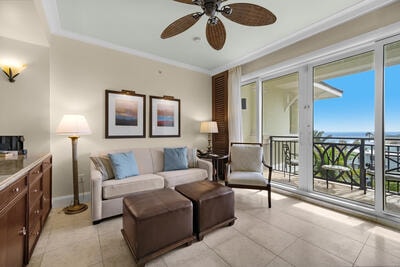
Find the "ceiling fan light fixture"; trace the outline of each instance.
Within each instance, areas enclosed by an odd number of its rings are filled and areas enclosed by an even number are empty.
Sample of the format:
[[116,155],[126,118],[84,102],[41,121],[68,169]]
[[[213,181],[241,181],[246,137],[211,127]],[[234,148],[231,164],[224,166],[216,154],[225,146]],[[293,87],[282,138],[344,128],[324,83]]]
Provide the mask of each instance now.
[[207,23],[211,25],[216,25],[219,21],[219,19],[218,18],[214,16],[215,17],[211,17],[209,18]]
[[232,8],[229,6],[224,6],[220,11],[220,12],[225,14],[227,15],[231,15],[232,13]]
[[223,48],[226,38],[226,30],[221,20],[215,15],[219,13],[226,18],[236,23],[247,26],[263,26],[275,23],[276,21],[276,16],[269,10],[261,6],[248,3],[235,3],[221,7],[220,5],[228,0],[174,0],[174,1],[186,4],[196,5],[200,6],[203,12],[197,12],[183,17],[173,22],[162,32],[161,37],[163,39],[169,38],[185,31],[195,24],[205,13],[208,17],[206,28],[206,36],[210,46],[217,50],[219,50]]

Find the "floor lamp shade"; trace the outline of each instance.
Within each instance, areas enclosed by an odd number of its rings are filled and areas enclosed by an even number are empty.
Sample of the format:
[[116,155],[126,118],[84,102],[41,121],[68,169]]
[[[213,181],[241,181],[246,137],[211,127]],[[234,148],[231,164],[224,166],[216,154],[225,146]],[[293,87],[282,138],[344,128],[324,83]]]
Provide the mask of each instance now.
[[72,155],[73,177],[73,182],[74,204],[67,207],[63,209],[66,214],[74,214],[79,213],[87,209],[87,205],[79,203],[78,173],[77,150],[77,145],[79,136],[84,135],[88,135],[92,133],[87,122],[84,116],[80,115],[64,115],[56,131],[57,135],[67,135],[71,139],[72,147]]

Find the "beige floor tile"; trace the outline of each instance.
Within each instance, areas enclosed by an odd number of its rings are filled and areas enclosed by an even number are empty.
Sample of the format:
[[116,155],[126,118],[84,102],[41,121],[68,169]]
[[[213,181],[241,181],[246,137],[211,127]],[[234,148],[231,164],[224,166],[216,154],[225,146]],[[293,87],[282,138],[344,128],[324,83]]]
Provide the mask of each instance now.
[[340,258],[323,250],[322,249],[307,242],[299,239],[293,244],[287,248],[279,255],[282,259],[295,266],[303,267],[320,266],[328,267],[330,266],[334,267],[341,266],[352,266],[352,263],[344,261]]
[[313,226],[309,232],[309,234],[301,237],[304,240],[327,251],[332,254],[345,260],[349,262],[354,262],[357,258],[363,246],[361,242],[356,241],[345,236],[318,226]]
[[257,243],[261,245],[274,253],[278,255],[280,253],[286,248],[297,240],[297,237],[293,235],[283,231],[278,228],[266,223],[262,222],[263,223],[258,223],[253,225],[252,227],[247,229],[244,234]]
[[239,231],[233,227],[224,227],[216,230],[204,236],[203,242],[209,247],[214,248],[220,244],[228,241],[236,236],[240,236],[241,235]]
[[271,262],[275,257],[273,253],[246,237],[242,236],[235,236],[235,237],[219,245],[214,249],[217,254],[221,257],[231,266],[237,267],[248,266],[256,267],[259,266],[265,266]]
[[[232,227],[222,227],[206,235],[202,242],[194,242],[191,246],[178,248],[149,262],[146,266],[154,267],[197,266],[267,266],[271,267],[302,266],[350,266],[354,264],[358,266],[400,266],[400,232],[344,214],[274,193],[272,195],[272,209],[267,208],[267,191],[235,189],[235,214],[238,219]],[[65,215],[61,209],[53,209],[47,221],[34,251],[29,267],[66,266],[115,267],[136,266],[131,253],[121,233],[122,216],[103,221],[99,224],[93,225],[90,216],[90,210],[74,215]]]
[[275,257],[273,261],[266,266],[268,267],[292,267],[293,265],[285,261],[281,258],[278,256],[276,257]]
[[188,246],[182,246],[165,254],[163,257],[164,262],[169,266],[176,266],[185,263],[187,264],[191,260],[197,257],[198,258],[204,257],[205,255],[213,253],[211,249],[202,242],[194,242],[192,245]]
[[60,248],[60,247],[73,246],[77,243],[92,241],[99,243],[97,229],[91,225],[86,227],[76,228],[71,229],[61,228],[56,230],[52,230],[49,235],[49,239],[46,247],[46,251],[49,251]]
[[396,267],[400,266],[400,258],[394,256],[379,248],[373,247],[366,245],[362,250],[355,264],[355,266],[375,266]]
[[393,255],[399,257],[400,253],[400,231],[394,230],[386,227],[378,226],[374,226],[376,227],[370,229],[370,233],[371,233],[366,243],[369,246],[377,248],[385,251],[385,252]]
[[98,263],[102,261],[100,250],[100,244],[96,235],[95,238],[87,239],[76,239],[75,243],[60,247],[56,249],[48,250],[43,256],[41,267],[68,266],[72,266],[76,267],[93,265]]

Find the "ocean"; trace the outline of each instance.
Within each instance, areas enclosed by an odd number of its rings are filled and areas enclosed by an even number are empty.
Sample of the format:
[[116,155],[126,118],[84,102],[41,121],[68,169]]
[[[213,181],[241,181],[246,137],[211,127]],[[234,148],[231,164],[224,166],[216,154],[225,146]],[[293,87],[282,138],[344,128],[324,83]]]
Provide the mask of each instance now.
[[[373,134],[369,137],[373,137],[374,132],[324,132],[323,136],[325,137],[329,136],[336,137],[340,137],[359,138],[364,138],[368,137],[368,134],[366,133],[370,133]],[[400,132],[386,132],[385,136],[386,135],[388,137],[400,137]]]

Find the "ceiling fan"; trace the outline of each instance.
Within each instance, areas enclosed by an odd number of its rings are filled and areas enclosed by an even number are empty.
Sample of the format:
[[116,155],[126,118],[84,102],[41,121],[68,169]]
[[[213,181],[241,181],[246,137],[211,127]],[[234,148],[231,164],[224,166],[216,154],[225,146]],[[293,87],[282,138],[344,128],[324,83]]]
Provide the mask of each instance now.
[[247,3],[234,3],[230,5],[221,6],[222,3],[228,0],[174,0],[174,1],[193,5],[197,5],[202,8],[203,12],[198,12],[187,15],[175,21],[165,28],[161,35],[161,39],[166,39],[181,33],[193,26],[204,14],[209,17],[206,27],[206,35],[208,43],[215,49],[218,50],[222,49],[225,43],[226,37],[226,33],[224,25],[220,19],[216,15],[219,13],[234,22],[248,26],[262,26],[272,24],[276,21],[276,17],[272,12],[265,8],[258,5]]

